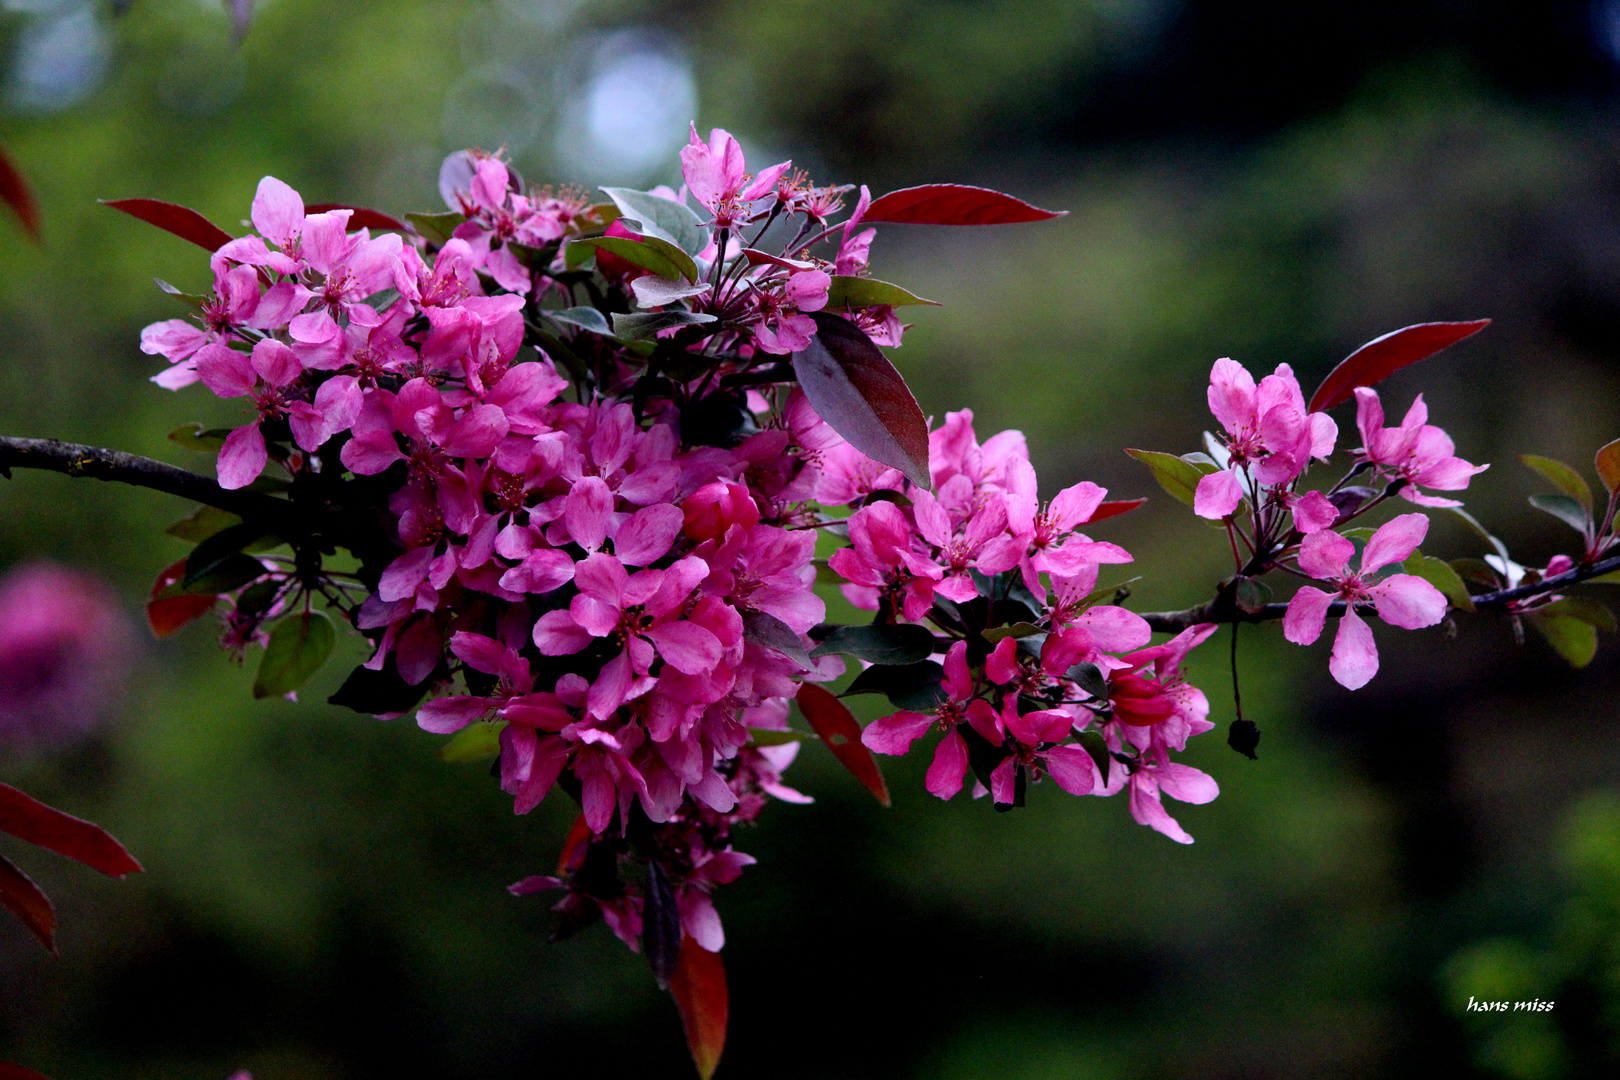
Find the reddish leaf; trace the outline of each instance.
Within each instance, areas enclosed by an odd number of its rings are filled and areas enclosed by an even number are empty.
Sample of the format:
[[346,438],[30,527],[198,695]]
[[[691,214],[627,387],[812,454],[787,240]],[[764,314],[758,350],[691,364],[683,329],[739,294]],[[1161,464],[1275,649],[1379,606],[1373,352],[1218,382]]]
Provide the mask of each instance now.
[[723,1052],[728,1021],[729,999],[724,964],[719,954],[707,952],[689,936],[683,938],[676,967],[670,982],[670,989],[680,1013],[688,1045],[701,1080],[710,1080]]
[[231,236],[197,212],[185,207],[153,199],[135,198],[116,200],[101,200],[103,204],[131,215],[211,251],[215,251],[231,240]]
[[1044,210],[1011,196],[985,188],[954,184],[936,184],[903,189],[886,194],[871,203],[862,219],[863,224],[879,222],[946,225],[978,225],[1032,222],[1062,216],[1068,212]]
[[180,595],[158,599],[159,593],[184,579],[187,560],[183,558],[161,572],[154,584],[147,608],[148,621],[155,635],[160,638],[172,635],[186,624],[211,610],[217,602],[217,597],[202,595]]
[[557,877],[565,878],[580,866],[584,859],[588,844],[593,835],[584,814],[580,812],[563,842],[556,870]]
[[1129,512],[1144,504],[1147,500],[1143,498],[1125,500],[1103,501],[1088,521],[1095,522],[1118,516]]
[[41,242],[38,208],[30,185],[25,175],[11,157],[4,145],[0,143],[0,198],[17,216],[22,227],[37,244]]
[[1595,468],[1602,482],[1611,495],[1620,494],[1620,440],[1615,440],[1600,448],[1596,453],[1594,459]]
[[315,214],[335,210],[353,210],[347,226],[350,232],[363,228],[405,231],[407,226],[391,216],[375,210],[341,204],[315,204],[305,208],[306,214]]
[[22,1066],[9,1062],[0,1061],[0,1080],[49,1080],[41,1074]]
[[890,795],[878,765],[862,742],[860,725],[848,709],[835,695],[817,685],[806,683],[801,685],[796,699],[801,711],[815,732],[839,761],[886,807],[891,805]]
[[802,389],[816,413],[850,444],[870,458],[898,469],[919,487],[930,488],[928,428],[925,417],[903,378],[871,340],[851,321],[819,311],[812,315],[819,331],[806,348],[792,355],[792,364]]
[[142,867],[115,838],[95,824],[72,816],[38,801],[17,789],[0,782],[0,829],[20,839],[81,862],[110,876],[121,877],[129,873],[142,871]]
[[1398,370],[1432,355],[1484,329],[1492,320],[1486,319],[1478,321],[1421,323],[1392,332],[1363,345],[1333,369],[1312,397],[1309,408],[1313,412],[1324,411],[1350,399],[1356,387],[1371,387]]
[[27,875],[8,859],[0,855],[0,902],[18,918],[25,926],[54,956],[57,952],[54,942],[55,913],[49,899]]

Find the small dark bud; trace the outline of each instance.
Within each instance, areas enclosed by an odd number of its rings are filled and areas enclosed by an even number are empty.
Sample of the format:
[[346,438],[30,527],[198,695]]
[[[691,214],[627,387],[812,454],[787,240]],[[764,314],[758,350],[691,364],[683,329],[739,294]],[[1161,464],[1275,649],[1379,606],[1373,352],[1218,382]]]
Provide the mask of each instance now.
[[1229,727],[1227,743],[1235,751],[1253,760],[1257,760],[1256,748],[1260,739],[1260,730],[1252,721],[1239,719],[1232,722]]

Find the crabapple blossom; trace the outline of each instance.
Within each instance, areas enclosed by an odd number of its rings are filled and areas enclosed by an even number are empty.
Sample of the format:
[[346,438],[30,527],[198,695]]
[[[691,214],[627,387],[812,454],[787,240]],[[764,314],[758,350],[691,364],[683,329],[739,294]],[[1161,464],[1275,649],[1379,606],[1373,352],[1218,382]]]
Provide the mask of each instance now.
[[1338,597],[1345,601],[1328,668],[1335,679],[1352,691],[1365,685],[1378,671],[1378,655],[1372,632],[1356,610],[1359,602],[1372,601],[1382,621],[1407,629],[1419,629],[1439,624],[1448,606],[1445,597],[1427,580],[1400,572],[1376,581],[1371,577],[1380,569],[1408,558],[1427,534],[1428,517],[1416,513],[1398,516],[1380,527],[1368,540],[1357,570],[1348,568],[1356,548],[1350,539],[1325,530],[1306,537],[1299,550],[1298,565],[1306,575],[1334,584],[1334,592],[1303,585],[1290,602],[1283,626],[1287,639],[1298,644],[1312,644],[1322,633],[1330,604]]
[[1373,465],[1382,476],[1407,481],[1398,493],[1404,498],[1420,505],[1435,507],[1460,506],[1461,502],[1423,493],[1418,488],[1427,487],[1450,491],[1465,489],[1473,476],[1488,469],[1488,465],[1475,466],[1455,455],[1455,445],[1442,429],[1427,423],[1428,411],[1421,394],[1417,395],[1398,428],[1385,428],[1382,405],[1375,390],[1359,386],[1354,392],[1357,404],[1357,425],[1363,440],[1363,446],[1356,451],[1360,459]]
[[1331,455],[1337,436],[1337,425],[1324,413],[1308,413],[1300,386],[1289,365],[1283,363],[1257,383],[1243,365],[1223,357],[1213,366],[1208,393],[1209,407],[1226,432],[1227,466],[1200,479],[1193,509],[1201,516],[1217,520],[1232,514],[1246,494],[1244,480],[1251,485],[1281,485],[1291,483],[1304,472],[1312,458],[1324,459]]
[[[163,359],[162,387],[201,387],[246,406],[232,430],[197,434],[217,454],[218,481],[247,514],[265,498],[286,516],[211,533],[240,545],[198,575],[187,561],[164,571],[153,604],[194,616],[223,604],[226,648],[317,637],[328,609],[367,640],[371,652],[332,700],[450,738],[457,757],[486,757],[518,816],[565,797],[579,806],[557,870],[510,886],[518,896],[553,890],[559,937],[598,919],[668,979],[683,937],[712,953],[726,943],[717,894],[754,862],[733,841],[772,804],[810,801],[782,779],[799,749],[794,706],[863,783],[888,798],[873,758],[929,746],[925,790],[947,800],[966,787],[1009,810],[1045,781],[1074,797],[1122,794],[1134,820],[1182,844],[1192,839],[1162,804],[1215,799],[1217,781],[1176,758],[1213,726],[1208,698],[1186,678],[1185,658],[1223,622],[1267,609],[1251,580],[1288,564],[1333,589],[1300,588],[1283,623],[1289,641],[1314,642],[1336,597],[1346,602],[1329,670],[1345,686],[1363,686],[1378,662],[1359,604],[1398,627],[1433,626],[1447,601],[1421,578],[1378,572],[1411,556],[1428,522],[1400,516],[1374,533],[1355,571],[1353,542],[1334,531],[1392,494],[1438,506],[1416,489],[1460,490],[1475,472],[1416,402],[1399,429],[1385,429],[1373,391],[1358,388],[1359,465],[1388,486],[1301,490],[1306,467],[1333,454],[1337,424],[1309,406],[1288,364],[1257,381],[1230,358],[1215,362],[1206,396],[1224,435],[1171,466],[1198,516],[1222,521],[1236,565],[1214,604],[1154,622],[1126,608],[1130,582],[1102,576],[1134,558],[1101,530],[1141,500],[1107,503],[1104,487],[1073,477],[1043,501],[1024,435],[1007,430],[981,441],[965,408],[931,426],[877,346],[900,346],[905,329],[894,307],[917,298],[868,276],[881,221],[908,220],[863,185],[840,222],[849,184],[816,185],[784,162],[750,176],[738,141],[720,128],[701,141],[694,126],[680,156],[682,189],[604,190],[611,202],[526,184],[499,154],[454,153],[439,176],[448,213],[399,221],[349,207],[310,213],[298,191],[266,176],[251,203],[252,230],[213,251],[211,292],[191,320],[165,319],[142,331],[142,352]],[[892,706],[861,730],[836,696],[806,686],[838,681],[847,694],[884,693]],[[827,625],[832,586],[873,619],[853,628]],[[826,364],[834,390],[798,381],[806,352]],[[978,189],[949,188],[942,199],[1011,199]],[[339,547],[356,556],[339,571],[323,558]],[[261,670],[264,694],[290,692]]]

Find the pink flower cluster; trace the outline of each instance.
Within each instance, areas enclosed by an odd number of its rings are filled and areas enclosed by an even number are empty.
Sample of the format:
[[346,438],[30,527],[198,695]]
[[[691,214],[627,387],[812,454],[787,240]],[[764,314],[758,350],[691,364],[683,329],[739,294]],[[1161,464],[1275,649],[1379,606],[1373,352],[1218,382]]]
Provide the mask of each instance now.
[[[750,175],[736,140],[718,128],[703,142],[695,131],[681,155],[683,189],[604,189],[611,203],[526,186],[497,156],[452,154],[440,176],[450,213],[417,230],[353,227],[390,219],[350,208],[312,211],[286,183],[265,177],[252,203],[253,234],[226,242],[211,257],[213,289],[192,321],[170,319],[145,329],[141,347],[170,365],[153,380],[173,390],[197,383],[247,405],[247,422],[221,435],[217,466],[223,488],[265,487],[320,501],[323,527],[360,530],[358,574],[331,572],[303,553],[242,561],[225,615],[230,645],[276,640],[265,625],[307,627],[318,595],[375,644],[349,701],[386,716],[414,708],[421,728],[499,746],[499,781],[521,815],[561,788],[583,811],[558,876],[528,879],[518,892],[561,886],[564,924],[602,917],[625,939],[656,951],[673,910],[689,938],[712,950],[724,940],[710,894],[752,862],[730,839],[772,799],[805,801],[780,781],[796,747],[782,741],[799,688],[843,674],[840,652],[821,648],[825,603],[814,593],[817,536],[847,533],[850,545],[831,557],[851,599],[890,624],[931,620],[944,635],[938,709],[901,713],[868,728],[868,746],[899,753],[931,725],[947,729],[928,787],[946,795],[964,786],[971,738],[989,761],[983,780],[998,804],[1021,802],[1024,786],[1047,775],[1075,794],[1129,791],[1135,817],[1184,842],[1158,796],[1208,801],[1214,783],[1168,758],[1208,724],[1206,701],[1181,678],[1180,659],[1207,631],[1153,649],[1144,620],[1094,596],[1099,565],[1130,561],[1125,550],[1077,531],[1101,512],[1104,490],[1083,482],[1042,503],[1021,434],[1006,432],[980,445],[964,410],[931,434],[931,492],[855,450],[812,407],[783,359],[810,347],[827,318],[842,316],[878,345],[899,345],[904,329],[884,299],[916,300],[895,287],[868,281],[871,193],[861,187],[850,215],[831,225],[851,187],[816,187],[786,162]],[[189,561],[167,571],[160,603],[185,590]],[[1028,625],[1011,632],[1004,608],[1014,590]]]
[[[1337,530],[1395,494],[1424,506],[1461,506],[1459,502],[1421,493],[1420,486],[1459,491],[1482,469],[1454,455],[1454,443],[1441,429],[1430,424],[1420,395],[1399,428],[1387,428],[1377,393],[1366,387],[1356,387],[1357,424],[1363,439],[1351,472],[1328,492],[1296,490],[1310,461],[1331,457],[1338,427],[1325,413],[1307,411],[1299,384],[1286,364],[1256,384],[1246,368],[1222,358],[1211,369],[1209,407],[1226,431],[1221,447],[1210,447],[1226,455],[1224,462],[1203,458],[1207,468],[1197,486],[1194,509],[1201,516],[1226,521],[1240,578],[1253,578],[1279,567],[1331,585],[1331,591],[1303,585],[1289,602],[1283,627],[1287,639],[1302,645],[1317,641],[1335,600],[1343,605],[1328,670],[1348,689],[1360,689],[1377,673],[1378,657],[1372,630],[1358,613],[1371,605],[1383,622],[1410,630],[1439,624],[1448,608],[1445,596],[1429,581],[1406,572],[1378,577],[1378,572],[1411,557],[1427,532],[1429,521],[1423,514],[1400,515],[1372,532],[1362,531],[1365,544],[1358,569],[1350,569],[1358,545]],[[1384,491],[1349,484],[1350,480],[1367,471],[1386,481]],[[1249,549],[1246,563],[1238,551],[1239,540]]]
[[[1210,730],[1208,701],[1181,675],[1181,661],[1215,629],[1206,623],[1150,649],[1151,629],[1141,617],[1119,606],[1097,603],[1099,567],[1132,561],[1126,550],[1077,531],[1097,513],[1107,492],[1090,481],[1071,486],[1043,504],[1021,434],[1007,431],[980,445],[967,410],[952,414],[931,437],[931,468],[937,496],[892,473],[872,476],[857,492],[895,492],[903,499],[868,501],[847,520],[850,546],[833,553],[830,566],[846,579],[847,599],[893,623],[930,621],[956,639],[945,652],[937,707],[927,712],[902,710],[869,724],[862,735],[866,747],[881,754],[904,754],[928,731],[941,732],[925,782],[930,793],[947,800],[963,789],[977,742],[989,766],[974,786],[1002,806],[1021,802],[1021,788],[1046,776],[1069,794],[1107,796],[1128,788],[1132,816],[1181,843],[1192,840],[1162,807],[1160,793],[1193,803],[1209,802],[1219,791],[1211,777],[1169,759],[1191,736]],[[1018,603],[1023,629],[1006,627],[1009,616],[992,605]]]

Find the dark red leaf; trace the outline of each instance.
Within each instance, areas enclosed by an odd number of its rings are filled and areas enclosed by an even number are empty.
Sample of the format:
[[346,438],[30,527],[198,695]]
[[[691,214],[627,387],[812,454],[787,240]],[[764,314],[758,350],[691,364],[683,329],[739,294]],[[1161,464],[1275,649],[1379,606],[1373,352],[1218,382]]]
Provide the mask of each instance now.
[[347,225],[349,232],[364,228],[403,231],[407,228],[405,224],[382,212],[366,208],[354,207],[343,204],[315,204],[305,208],[306,215],[346,209],[353,211]]
[[681,945],[677,964],[670,983],[670,989],[680,1013],[689,1048],[701,1080],[710,1080],[716,1069],[724,1048],[728,1021],[729,999],[724,963],[719,954],[706,951],[690,937],[685,937]]
[[903,189],[885,194],[871,203],[862,219],[863,224],[880,222],[945,225],[987,225],[1041,221],[1064,215],[1068,211],[1051,211],[1038,208],[1014,197],[985,188],[954,184],[936,184]]
[[891,805],[890,795],[878,765],[862,742],[860,725],[848,709],[835,695],[817,685],[806,683],[801,685],[796,699],[800,709],[812,728],[837,759],[886,807]]
[[1147,500],[1143,498],[1125,500],[1103,501],[1088,521],[1095,522],[1121,515],[1129,512],[1144,504]]
[[55,913],[49,899],[27,875],[8,859],[0,855],[0,900],[54,956],[57,952],[54,942]]
[[0,1061],[0,1080],[48,1080],[48,1078],[35,1071],[11,1062]]
[[0,143],[0,198],[17,216],[22,227],[36,243],[41,243],[40,225],[37,205],[30,185],[25,175],[12,158],[4,145]]
[[34,799],[16,788],[0,783],[0,829],[20,839],[81,862],[108,875],[118,877],[143,870],[140,865],[115,838],[93,823],[74,817]]
[[584,859],[587,847],[593,835],[584,814],[580,812],[563,843],[556,870],[556,875],[561,878],[565,878],[579,867]]
[[792,367],[811,406],[835,431],[866,456],[898,469],[920,487],[930,488],[928,428],[925,417],[903,378],[873,342],[851,321],[819,311],[812,315],[819,331],[808,347],[792,355]]
[[184,579],[187,560],[183,558],[162,571],[154,583],[147,609],[148,621],[155,635],[160,638],[172,635],[186,624],[211,610],[217,602],[217,597],[204,595],[180,595],[158,599],[159,593]]
[[200,246],[212,252],[231,241],[231,236],[197,212],[185,207],[153,199],[135,198],[116,200],[101,200],[103,204],[128,214]]
[[1333,369],[1311,398],[1310,411],[1325,411],[1351,398],[1355,388],[1373,386],[1398,370],[1432,355],[1484,329],[1491,319],[1462,322],[1441,322],[1417,324],[1386,334],[1363,345]]

